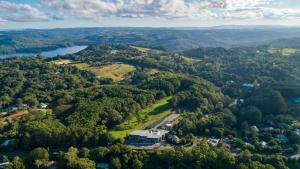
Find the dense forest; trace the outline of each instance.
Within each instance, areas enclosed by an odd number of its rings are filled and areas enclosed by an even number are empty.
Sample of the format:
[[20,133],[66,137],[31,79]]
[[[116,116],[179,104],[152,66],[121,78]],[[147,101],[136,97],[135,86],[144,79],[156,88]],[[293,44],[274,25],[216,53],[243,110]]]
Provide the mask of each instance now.
[[[87,169],[99,168],[98,164],[105,164],[114,169],[182,168],[213,169],[277,169],[300,168],[300,161],[296,158],[300,151],[300,114],[300,69],[299,51],[295,48],[275,48],[267,46],[222,48],[204,47],[173,53],[159,47],[149,48],[127,45],[92,45],[77,54],[45,58],[40,56],[23,58],[19,57],[0,60],[0,97],[1,129],[0,142],[7,143],[0,146],[0,154],[3,162],[9,162],[8,168],[47,168],[53,161],[58,168]],[[170,130],[169,137],[166,141],[167,146],[157,149],[146,150],[136,149],[128,144],[124,137],[116,137],[113,131],[128,127],[136,119],[137,126],[150,127],[145,124],[156,122],[152,119],[168,111],[180,115],[180,119]],[[162,102],[162,100],[167,100],[165,104],[148,113],[148,109]],[[208,141],[214,139],[219,139],[218,143],[214,145]],[[171,141],[174,136],[178,137],[179,141]]]

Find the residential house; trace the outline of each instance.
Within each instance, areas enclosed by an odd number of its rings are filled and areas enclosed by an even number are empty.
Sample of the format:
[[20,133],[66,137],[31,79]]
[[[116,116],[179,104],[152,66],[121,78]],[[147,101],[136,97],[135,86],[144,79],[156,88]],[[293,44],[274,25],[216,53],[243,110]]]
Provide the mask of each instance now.
[[218,145],[218,144],[220,140],[221,139],[217,139],[209,138],[207,142],[212,145],[214,146]]
[[259,132],[260,131],[257,126],[251,126],[251,129],[257,132]]
[[252,88],[255,86],[251,83],[245,83],[241,85],[243,86],[241,87]]
[[57,165],[58,165],[56,161],[49,161],[47,165],[47,168],[50,169],[57,169]]
[[267,142],[263,141],[262,140],[261,145],[264,149],[267,145]]
[[44,103],[40,103],[40,107],[44,109],[48,107],[48,105]]
[[275,130],[274,129],[273,127],[268,127],[261,129],[266,132],[271,131]]

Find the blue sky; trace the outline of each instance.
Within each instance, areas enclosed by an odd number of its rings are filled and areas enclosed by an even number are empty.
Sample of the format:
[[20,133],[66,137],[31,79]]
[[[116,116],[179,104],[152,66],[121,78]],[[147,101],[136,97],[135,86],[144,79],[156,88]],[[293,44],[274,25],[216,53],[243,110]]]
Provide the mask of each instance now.
[[117,26],[146,27],[200,27],[222,25],[277,25],[300,26],[300,0],[0,0],[0,29],[46,28],[69,27],[94,27]]

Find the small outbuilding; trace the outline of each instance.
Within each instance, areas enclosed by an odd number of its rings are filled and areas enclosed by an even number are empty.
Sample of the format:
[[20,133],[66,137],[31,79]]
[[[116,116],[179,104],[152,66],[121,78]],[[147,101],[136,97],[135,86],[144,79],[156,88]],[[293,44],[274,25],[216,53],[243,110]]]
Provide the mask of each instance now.
[[97,163],[96,166],[97,169],[109,169],[109,164],[107,163]]
[[49,106],[45,103],[40,103],[40,107],[44,109],[48,107]]

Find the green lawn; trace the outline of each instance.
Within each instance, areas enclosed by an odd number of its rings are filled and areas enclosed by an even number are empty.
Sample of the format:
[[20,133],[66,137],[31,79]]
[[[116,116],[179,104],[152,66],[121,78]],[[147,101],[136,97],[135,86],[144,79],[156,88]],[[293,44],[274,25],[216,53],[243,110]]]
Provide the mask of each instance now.
[[86,63],[75,63],[77,64],[73,64],[73,65],[82,70],[85,70],[90,72],[96,75],[97,76],[104,78],[110,78],[114,80],[115,81],[120,81],[124,79],[127,74],[136,70],[136,68],[135,67],[131,65],[118,63],[99,67],[95,66],[92,66]]
[[154,49],[142,47],[136,46],[129,46],[132,48],[136,49],[141,52],[148,52],[156,54],[161,54],[165,52],[163,51]]
[[292,55],[296,53],[296,49],[290,48],[285,48],[283,49],[282,50],[282,55],[287,56],[288,56]]
[[283,55],[284,56],[289,56],[294,54],[299,50],[292,48],[285,48],[281,49],[272,48],[268,49],[268,52],[272,54],[274,54],[278,53]]
[[170,103],[168,102],[171,98],[172,97],[167,97],[157,102],[151,106],[145,109],[140,112],[142,118],[142,122],[138,123],[137,119],[133,116],[131,119],[120,124],[108,132],[115,138],[123,138],[130,133],[135,130],[145,129],[146,128],[152,124],[166,117],[171,114],[171,110]]

